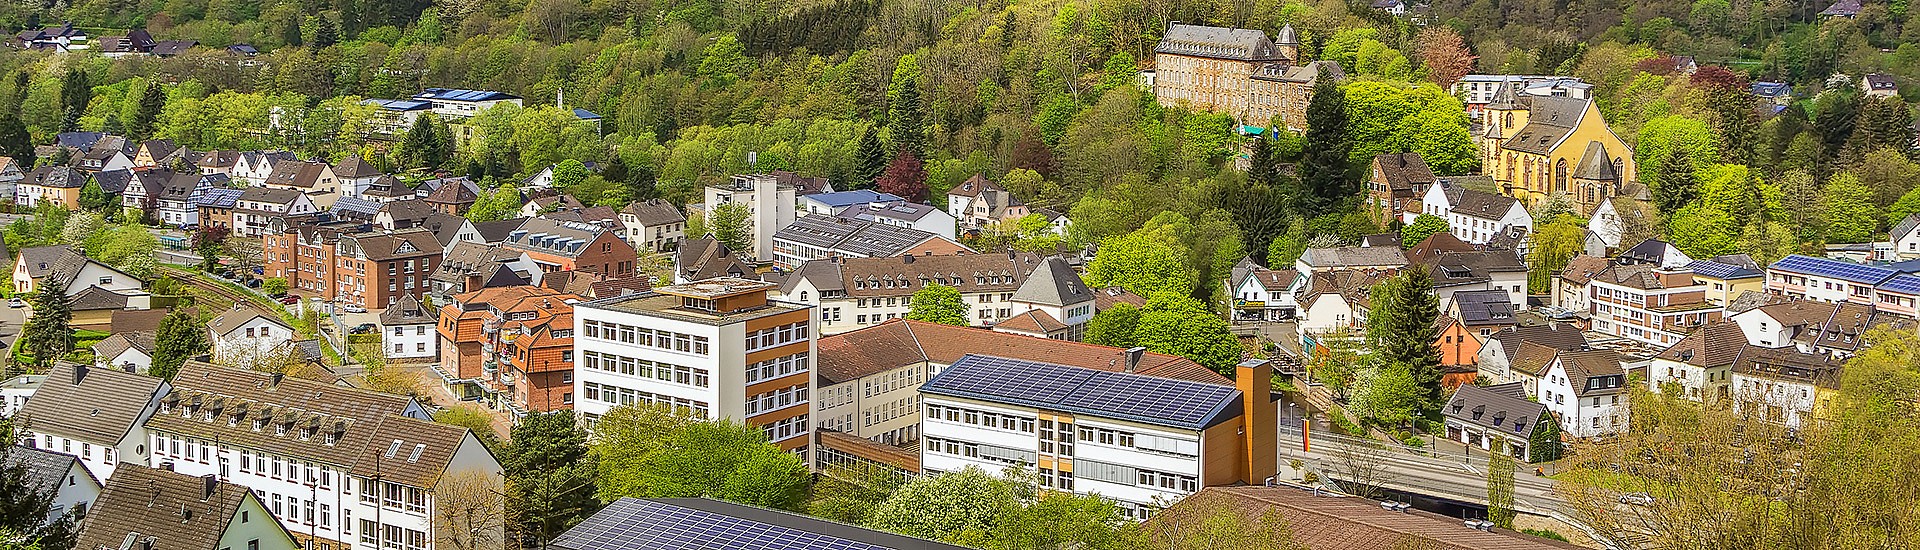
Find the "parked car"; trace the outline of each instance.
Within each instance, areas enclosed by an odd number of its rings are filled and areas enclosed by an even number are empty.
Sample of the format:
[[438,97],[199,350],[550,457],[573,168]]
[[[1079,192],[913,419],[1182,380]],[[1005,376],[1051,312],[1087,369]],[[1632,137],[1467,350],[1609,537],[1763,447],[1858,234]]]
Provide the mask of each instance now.
[[287,305],[294,305],[299,303],[300,297],[291,295],[280,298],[280,303]]
[[361,306],[354,304],[346,304],[342,306],[343,310],[350,313],[366,313],[367,309]]
[[15,297],[8,300],[8,307],[13,308],[20,308],[26,306],[26,302],[20,298]]
[[1622,494],[1619,498],[1619,503],[1641,506],[1651,505],[1655,502],[1655,498],[1648,494],[1643,492]]
[[377,326],[372,323],[363,323],[350,329],[349,334],[366,334],[371,333],[377,330]]

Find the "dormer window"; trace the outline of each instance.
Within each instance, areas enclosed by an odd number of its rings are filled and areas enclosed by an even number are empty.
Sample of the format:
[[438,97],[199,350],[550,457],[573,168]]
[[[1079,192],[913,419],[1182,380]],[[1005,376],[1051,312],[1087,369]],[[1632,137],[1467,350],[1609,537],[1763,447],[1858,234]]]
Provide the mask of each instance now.
[[264,418],[258,418],[254,420],[252,429],[255,431],[263,431],[268,421]]
[[275,426],[275,435],[285,435],[287,430],[290,426],[290,423],[276,423]]
[[300,439],[305,440],[310,440],[316,431],[316,428],[312,427],[304,427],[300,429]]

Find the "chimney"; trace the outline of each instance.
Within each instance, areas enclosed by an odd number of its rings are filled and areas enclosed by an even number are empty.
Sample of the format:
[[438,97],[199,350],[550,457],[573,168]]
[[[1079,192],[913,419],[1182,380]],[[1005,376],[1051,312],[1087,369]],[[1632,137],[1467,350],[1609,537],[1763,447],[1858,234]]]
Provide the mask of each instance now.
[[219,487],[219,482],[217,478],[213,473],[202,476],[203,484],[203,495],[202,500],[208,500],[214,495]]
[[1125,356],[1126,360],[1124,368],[1124,372],[1131,373],[1135,372],[1139,363],[1146,351],[1146,347],[1135,347],[1125,350]]
[[89,368],[87,365],[81,364],[76,364],[73,373],[73,385],[80,385],[83,381],[84,377],[88,374]]
[[1270,361],[1262,359],[1249,359],[1238,364],[1236,368],[1236,387],[1242,393],[1243,409],[1242,449],[1244,460],[1241,481],[1251,484],[1268,477],[1277,475],[1277,408],[1272,399],[1272,384],[1273,370]]

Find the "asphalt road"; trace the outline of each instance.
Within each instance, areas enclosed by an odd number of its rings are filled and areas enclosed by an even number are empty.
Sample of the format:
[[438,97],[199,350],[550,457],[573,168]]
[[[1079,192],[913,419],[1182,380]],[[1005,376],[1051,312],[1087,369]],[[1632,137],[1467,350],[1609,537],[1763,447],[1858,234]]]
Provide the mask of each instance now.
[[[1383,486],[1391,489],[1467,502],[1485,504],[1487,492],[1484,459],[1474,461],[1471,467],[1464,461],[1431,458],[1397,450],[1380,456],[1380,466],[1385,472]],[[1300,459],[1325,475],[1337,477],[1346,444],[1326,435],[1313,435],[1312,451],[1303,451],[1300,436],[1283,429],[1280,434],[1279,468],[1282,472],[1291,472],[1291,459]],[[1544,514],[1565,508],[1565,502],[1552,492],[1555,481],[1549,478],[1533,475],[1532,468],[1522,464],[1515,476],[1515,507],[1524,512]]]

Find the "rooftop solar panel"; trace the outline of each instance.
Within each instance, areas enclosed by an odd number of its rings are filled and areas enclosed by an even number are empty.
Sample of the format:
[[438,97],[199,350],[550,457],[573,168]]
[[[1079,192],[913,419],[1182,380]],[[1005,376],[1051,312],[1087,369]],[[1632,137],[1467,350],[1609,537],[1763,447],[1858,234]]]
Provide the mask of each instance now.
[[1775,271],[1784,271],[1837,279],[1876,286],[1899,272],[1888,268],[1859,264],[1838,260],[1793,255],[1772,264],[1769,269]]
[[955,362],[922,386],[922,392],[958,396],[1189,429],[1203,429],[1239,398],[1239,391],[1231,387],[1135,374],[1105,371],[1039,362],[970,354]]
[[1920,295],[1920,276],[1902,274],[1891,278],[1877,287],[1880,291],[1913,295]]
[[952,549],[958,547],[853,527],[775,511],[693,499],[673,499],[669,502],[627,498],[619,500],[554,540],[553,546],[570,550],[892,550]]

